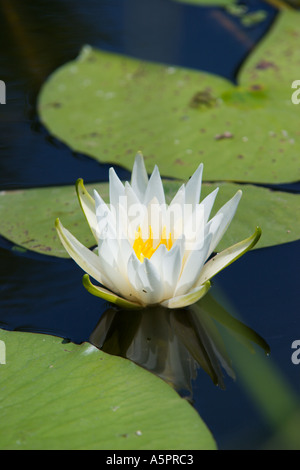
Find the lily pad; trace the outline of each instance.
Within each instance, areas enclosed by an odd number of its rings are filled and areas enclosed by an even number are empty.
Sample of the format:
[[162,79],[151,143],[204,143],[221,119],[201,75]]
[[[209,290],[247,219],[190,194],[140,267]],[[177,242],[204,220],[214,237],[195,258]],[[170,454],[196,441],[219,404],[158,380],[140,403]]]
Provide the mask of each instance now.
[[69,450],[90,449],[120,450],[125,449],[216,449],[213,437],[195,410],[166,383],[128,360],[106,354],[89,344],[85,343],[79,346],[71,343],[64,344],[61,339],[50,336],[27,333],[8,332],[1,330],[0,337],[6,347],[6,364],[1,366],[1,379],[0,392],[1,402],[0,445],[1,449],[43,449],[65,449]]
[[[58,216],[66,228],[85,245],[91,247],[95,245],[95,241],[79,205],[76,193],[75,186],[56,187],[11,191],[1,191],[0,196],[0,215],[1,221],[0,234],[17,245],[37,252],[62,257],[68,256],[57,236],[54,222]],[[218,250],[228,247],[249,236],[253,233],[256,226],[260,226],[262,230],[262,236],[255,248],[259,248],[284,243],[298,239],[300,232],[300,219],[294,215],[299,211],[300,195],[270,190],[265,188],[249,185],[239,185],[232,183],[222,183],[218,184],[203,184],[201,200],[218,186],[220,189],[213,210],[212,215],[235,194],[238,189],[243,189],[243,195],[236,214],[228,230],[219,245]],[[88,190],[92,195],[94,187],[104,199],[108,202],[108,183],[85,185]],[[179,181],[165,180],[164,185],[169,203],[180,185]]]
[[38,107],[41,119],[50,132],[77,151],[85,153],[102,162],[116,163],[131,170],[135,153],[139,149],[143,151],[148,172],[157,163],[163,176],[187,179],[202,160],[205,168],[205,179],[210,181],[223,180],[264,183],[279,183],[295,181],[300,178],[300,138],[298,126],[299,108],[291,102],[291,80],[297,78],[298,66],[295,40],[300,34],[300,14],[296,12],[282,11],[267,38],[247,59],[235,85],[221,77],[198,71],[147,62],[101,51],[85,46],[77,59],[65,65],[51,75],[41,90]]
[[282,11],[275,22],[270,31],[259,43],[243,65],[239,73],[239,83],[245,86],[260,82],[275,105],[277,103],[278,108],[294,109],[299,114],[299,107],[295,106],[291,101],[291,83],[295,80],[299,78],[299,55],[295,46],[295,42],[300,36],[300,24],[299,26],[300,15],[296,10]]

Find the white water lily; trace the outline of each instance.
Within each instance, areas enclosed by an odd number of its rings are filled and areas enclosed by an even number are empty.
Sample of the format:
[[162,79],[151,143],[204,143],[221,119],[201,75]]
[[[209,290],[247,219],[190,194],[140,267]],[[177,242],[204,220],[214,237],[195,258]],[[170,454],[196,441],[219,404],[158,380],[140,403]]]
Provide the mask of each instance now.
[[[123,308],[140,308],[159,304],[168,308],[181,308],[193,304],[206,294],[210,286],[210,279],[221,270],[230,264],[256,244],[262,232],[258,227],[252,236],[210,258],[235,214],[242,192],[238,191],[209,221],[210,215],[218,190],[215,190],[200,203],[200,199],[203,165],[200,165],[186,185],[182,185],[169,205],[166,204],[164,190],[158,167],[155,167],[149,180],[142,155],[139,151],[136,157],[133,168],[131,182],[122,183],[112,167],[109,173],[109,187],[110,205],[107,205],[95,190],[93,198],[86,190],[82,180],[78,180],[76,185],[79,201],[88,223],[97,243],[97,249],[92,251],[80,243],[57,219],[56,224],[57,231],[62,243],[69,254],[86,273],[83,278],[83,284],[89,292]],[[89,276],[95,279],[101,285],[92,285]]]

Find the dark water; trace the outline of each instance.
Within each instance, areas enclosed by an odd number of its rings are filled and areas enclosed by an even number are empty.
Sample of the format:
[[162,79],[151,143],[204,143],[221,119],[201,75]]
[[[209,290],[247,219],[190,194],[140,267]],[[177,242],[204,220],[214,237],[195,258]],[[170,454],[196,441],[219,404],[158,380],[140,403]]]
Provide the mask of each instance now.
[[[0,5],[1,22],[0,37],[0,79],[5,81],[7,88],[7,104],[0,107],[0,189],[7,189],[66,184],[73,184],[80,174],[86,182],[107,181],[109,165],[102,165],[84,155],[76,154],[55,139],[40,125],[35,108],[36,96],[45,79],[59,66],[76,57],[83,44],[90,44],[100,48],[149,60],[209,71],[234,81],[238,69],[247,55],[272,24],[277,12],[270,4],[252,0],[246,3],[254,11],[263,7],[267,13],[266,20],[243,31],[237,19],[231,16],[222,8],[197,7],[164,0],[89,0],[85,2],[45,0],[33,1],[1,0]],[[71,261],[20,251],[3,238],[0,242],[0,328],[53,334],[77,343],[88,340],[103,313],[110,306],[79,288],[83,272]],[[211,294],[222,303],[229,303],[228,312],[240,315],[243,321],[265,338],[271,348],[271,359],[294,392],[299,393],[299,370],[291,361],[291,342],[300,337],[300,323],[298,309],[298,276],[296,268],[300,253],[300,241],[251,252],[218,275]],[[192,382],[194,405],[211,429],[221,448],[260,448],[272,433],[269,424],[239,380],[224,377],[226,391],[214,386],[209,375],[200,369]],[[129,178],[128,172],[120,167],[118,173],[121,178]],[[299,185],[287,185],[284,189],[298,191]]]

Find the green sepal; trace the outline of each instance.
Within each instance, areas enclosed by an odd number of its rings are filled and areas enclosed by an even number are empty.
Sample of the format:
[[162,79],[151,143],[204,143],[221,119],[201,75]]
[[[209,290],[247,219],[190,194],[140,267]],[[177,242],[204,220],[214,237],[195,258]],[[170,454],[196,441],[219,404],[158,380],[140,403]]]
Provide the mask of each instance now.
[[97,243],[98,243],[98,239],[96,231],[97,222],[96,218],[95,207],[95,201],[86,189],[82,178],[78,178],[76,182],[76,191],[79,203],[82,210],[85,216],[89,226],[92,232]]
[[122,308],[129,309],[143,309],[142,305],[138,304],[139,303],[129,301],[106,289],[100,286],[96,286],[91,283],[88,273],[83,276],[83,285],[89,293],[93,295],[101,298]]

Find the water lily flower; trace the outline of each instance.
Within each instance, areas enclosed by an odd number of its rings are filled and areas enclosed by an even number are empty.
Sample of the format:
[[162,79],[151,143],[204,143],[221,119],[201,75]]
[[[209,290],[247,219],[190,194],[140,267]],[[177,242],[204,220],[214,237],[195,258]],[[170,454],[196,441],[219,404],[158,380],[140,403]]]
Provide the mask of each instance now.
[[[200,202],[200,197],[203,167],[201,163],[186,185],[180,187],[170,204],[166,204],[164,189],[158,168],[156,165],[149,179],[146,170],[141,152],[136,155],[132,173],[131,182],[122,183],[112,167],[109,173],[109,191],[110,205],[106,204],[96,190],[91,197],[80,178],[77,182],[76,187],[80,204],[97,244],[96,249],[91,250],[80,243],[57,219],[56,228],[62,244],[73,259],[86,273],[83,277],[83,285],[91,293],[123,308],[142,308],[148,306],[161,305],[168,308],[183,308],[196,302],[205,295],[210,287],[210,279],[256,244],[262,232],[258,226],[252,236],[211,257],[233,218],[242,194],[240,190],[210,219],[210,214],[217,194],[218,188]],[[91,284],[90,276],[97,281],[100,285]]]

